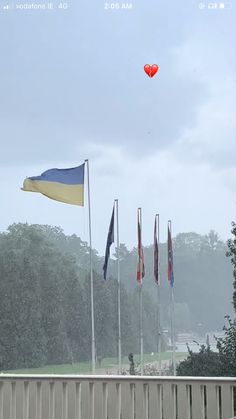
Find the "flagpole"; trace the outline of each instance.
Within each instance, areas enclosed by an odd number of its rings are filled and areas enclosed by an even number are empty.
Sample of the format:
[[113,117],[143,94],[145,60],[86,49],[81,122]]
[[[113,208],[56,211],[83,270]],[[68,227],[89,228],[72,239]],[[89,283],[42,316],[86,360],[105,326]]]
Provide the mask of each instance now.
[[[139,256],[139,261],[140,267],[139,265],[140,279],[139,299],[140,319],[140,359],[141,375],[143,375],[143,304],[142,287],[142,283],[143,277],[142,279],[143,269],[143,258]],[[140,231],[142,235],[142,212],[141,208],[138,208],[138,221],[140,225]],[[142,253],[142,241],[141,239],[140,248],[139,252],[140,250]]]
[[160,286],[160,254],[159,247],[160,239],[159,218],[159,214],[156,215],[157,221],[157,231],[158,231],[157,235],[158,255],[158,279],[157,290],[157,294],[158,320],[158,365],[159,375],[161,375],[161,367],[162,369],[161,362],[161,315],[161,305]]
[[87,176],[88,198],[88,203],[89,225],[89,234],[90,256],[90,286],[91,308],[91,323],[92,343],[91,347],[92,359],[92,372],[94,375],[95,371],[95,341],[94,320],[94,304],[93,275],[93,269],[92,248],[92,243],[91,222],[91,212],[90,191],[90,187],[89,166],[89,160],[87,159],[86,158],[85,162],[87,165]]
[[141,371],[141,375],[143,375],[143,304],[142,287],[142,282],[140,285],[140,359]]
[[174,302],[174,290],[172,286],[171,288],[171,297],[172,315],[172,337],[173,355],[173,368],[174,376],[176,376],[176,355],[175,332],[175,319]]
[[117,231],[117,284],[118,290],[117,288],[118,294],[117,293],[118,300],[118,374],[121,374],[121,316],[120,297],[120,269],[119,250],[119,223],[118,204],[118,199],[115,200],[116,211]]
[[[173,374],[175,377],[176,373],[176,363],[175,336],[175,320],[174,301],[174,286],[170,284],[170,295],[171,315],[171,335],[172,355],[172,362]],[[172,224],[170,219],[168,222],[168,226],[171,236],[171,242],[172,240]],[[173,248],[172,251],[173,253]],[[173,270],[173,265],[172,268]]]

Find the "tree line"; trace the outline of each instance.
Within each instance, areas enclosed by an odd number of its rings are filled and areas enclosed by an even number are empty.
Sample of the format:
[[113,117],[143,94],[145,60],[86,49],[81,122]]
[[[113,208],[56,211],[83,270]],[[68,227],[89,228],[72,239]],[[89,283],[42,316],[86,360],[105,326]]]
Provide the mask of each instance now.
[[199,352],[195,353],[188,348],[189,353],[187,359],[181,362],[177,367],[177,374],[184,376],[227,376],[236,377],[236,321],[235,317],[236,309],[236,226],[235,222],[232,222],[232,228],[231,232],[234,237],[227,241],[228,250],[227,250],[226,255],[230,260],[233,267],[233,296],[232,300],[234,312],[234,320],[227,314],[224,316],[227,321],[223,328],[224,332],[224,336],[220,338],[216,338],[218,352],[213,352],[208,342],[206,345],[201,345]]
[[[0,234],[0,291],[1,295],[0,316],[0,368],[4,370],[27,367],[34,367],[51,364],[86,361],[91,358],[90,350],[91,342],[89,260],[89,245],[76,235],[66,236],[61,228],[44,225],[12,224],[5,232]],[[212,328],[220,328],[224,314],[230,311],[230,298],[232,285],[230,264],[225,257],[226,246],[214,231],[204,236],[193,233],[185,233],[177,235],[174,241],[175,296],[176,302],[176,325],[178,330],[195,330],[203,332]],[[117,308],[116,249],[109,265],[109,279],[105,282],[102,277],[102,267],[104,259],[93,248],[94,274],[95,333],[97,357],[117,356]],[[122,355],[127,356],[130,352],[139,353],[139,291],[136,279],[137,249],[128,250],[125,244],[121,244],[120,252],[121,284]],[[153,245],[144,248],[146,273],[143,284],[144,292],[143,300],[144,314],[144,352],[157,352],[157,319],[156,288],[153,277]],[[166,263],[167,253],[166,244],[162,243],[160,247],[162,318],[163,327],[169,327],[169,291],[166,276]],[[213,297],[215,304],[211,304]]]
[[[69,363],[90,360],[91,356],[90,284],[89,275],[87,271],[89,252],[88,246],[75,236],[69,237],[65,236],[61,229],[45,226],[21,224],[14,224],[8,228],[7,232],[0,235],[0,293],[1,297],[0,314],[0,365],[2,370],[38,366],[60,363]],[[94,277],[95,328],[96,352],[99,357],[117,356],[117,282],[112,278],[105,282],[100,274],[95,272]],[[139,329],[138,296],[137,290],[129,291],[122,284],[121,293],[122,351],[125,356],[132,352],[138,352],[138,333]],[[144,307],[144,329],[145,351],[150,352],[157,349],[156,308],[149,295],[144,293],[143,303]],[[95,268],[99,261],[96,252],[94,252]],[[73,255],[76,250],[77,258]]]

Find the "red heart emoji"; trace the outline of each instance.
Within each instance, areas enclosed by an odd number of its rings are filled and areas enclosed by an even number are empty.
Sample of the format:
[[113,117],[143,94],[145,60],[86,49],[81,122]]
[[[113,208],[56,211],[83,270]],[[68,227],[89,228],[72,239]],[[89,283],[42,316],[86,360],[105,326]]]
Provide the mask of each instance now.
[[155,64],[151,65],[147,64],[144,66],[144,70],[149,77],[153,77],[158,71],[159,68],[158,65]]

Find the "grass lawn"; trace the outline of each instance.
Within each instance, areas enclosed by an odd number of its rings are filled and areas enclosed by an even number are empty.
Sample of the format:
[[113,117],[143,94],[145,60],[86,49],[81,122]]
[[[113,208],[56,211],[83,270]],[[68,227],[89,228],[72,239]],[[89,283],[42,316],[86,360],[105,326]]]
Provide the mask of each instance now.
[[[70,364],[52,365],[36,368],[23,369],[7,371],[1,371],[7,373],[32,374],[87,374],[91,373],[91,362],[82,362],[80,363]],[[96,366],[97,370],[115,367],[117,364],[117,358],[104,358],[101,363],[101,366]],[[158,361],[158,355],[154,354],[153,356],[149,354],[144,354],[144,363],[152,363]],[[171,352],[165,352],[161,354],[161,360],[170,360],[172,355]],[[176,361],[182,360],[187,357],[187,353],[176,353]],[[128,357],[122,357],[122,365],[129,365]],[[134,355],[134,359],[135,363],[139,363],[139,355]]]

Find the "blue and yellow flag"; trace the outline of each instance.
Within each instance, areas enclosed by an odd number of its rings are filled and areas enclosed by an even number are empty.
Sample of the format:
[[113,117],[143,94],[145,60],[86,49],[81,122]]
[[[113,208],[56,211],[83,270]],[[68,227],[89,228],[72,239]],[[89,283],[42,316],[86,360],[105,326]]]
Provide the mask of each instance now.
[[84,206],[84,171],[85,163],[77,167],[66,169],[58,169],[56,168],[48,170],[44,172],[39,176],[31,177],[26,178],[24,181],[22,191],[38,192],[54,200],[66,203],[75,205]]

